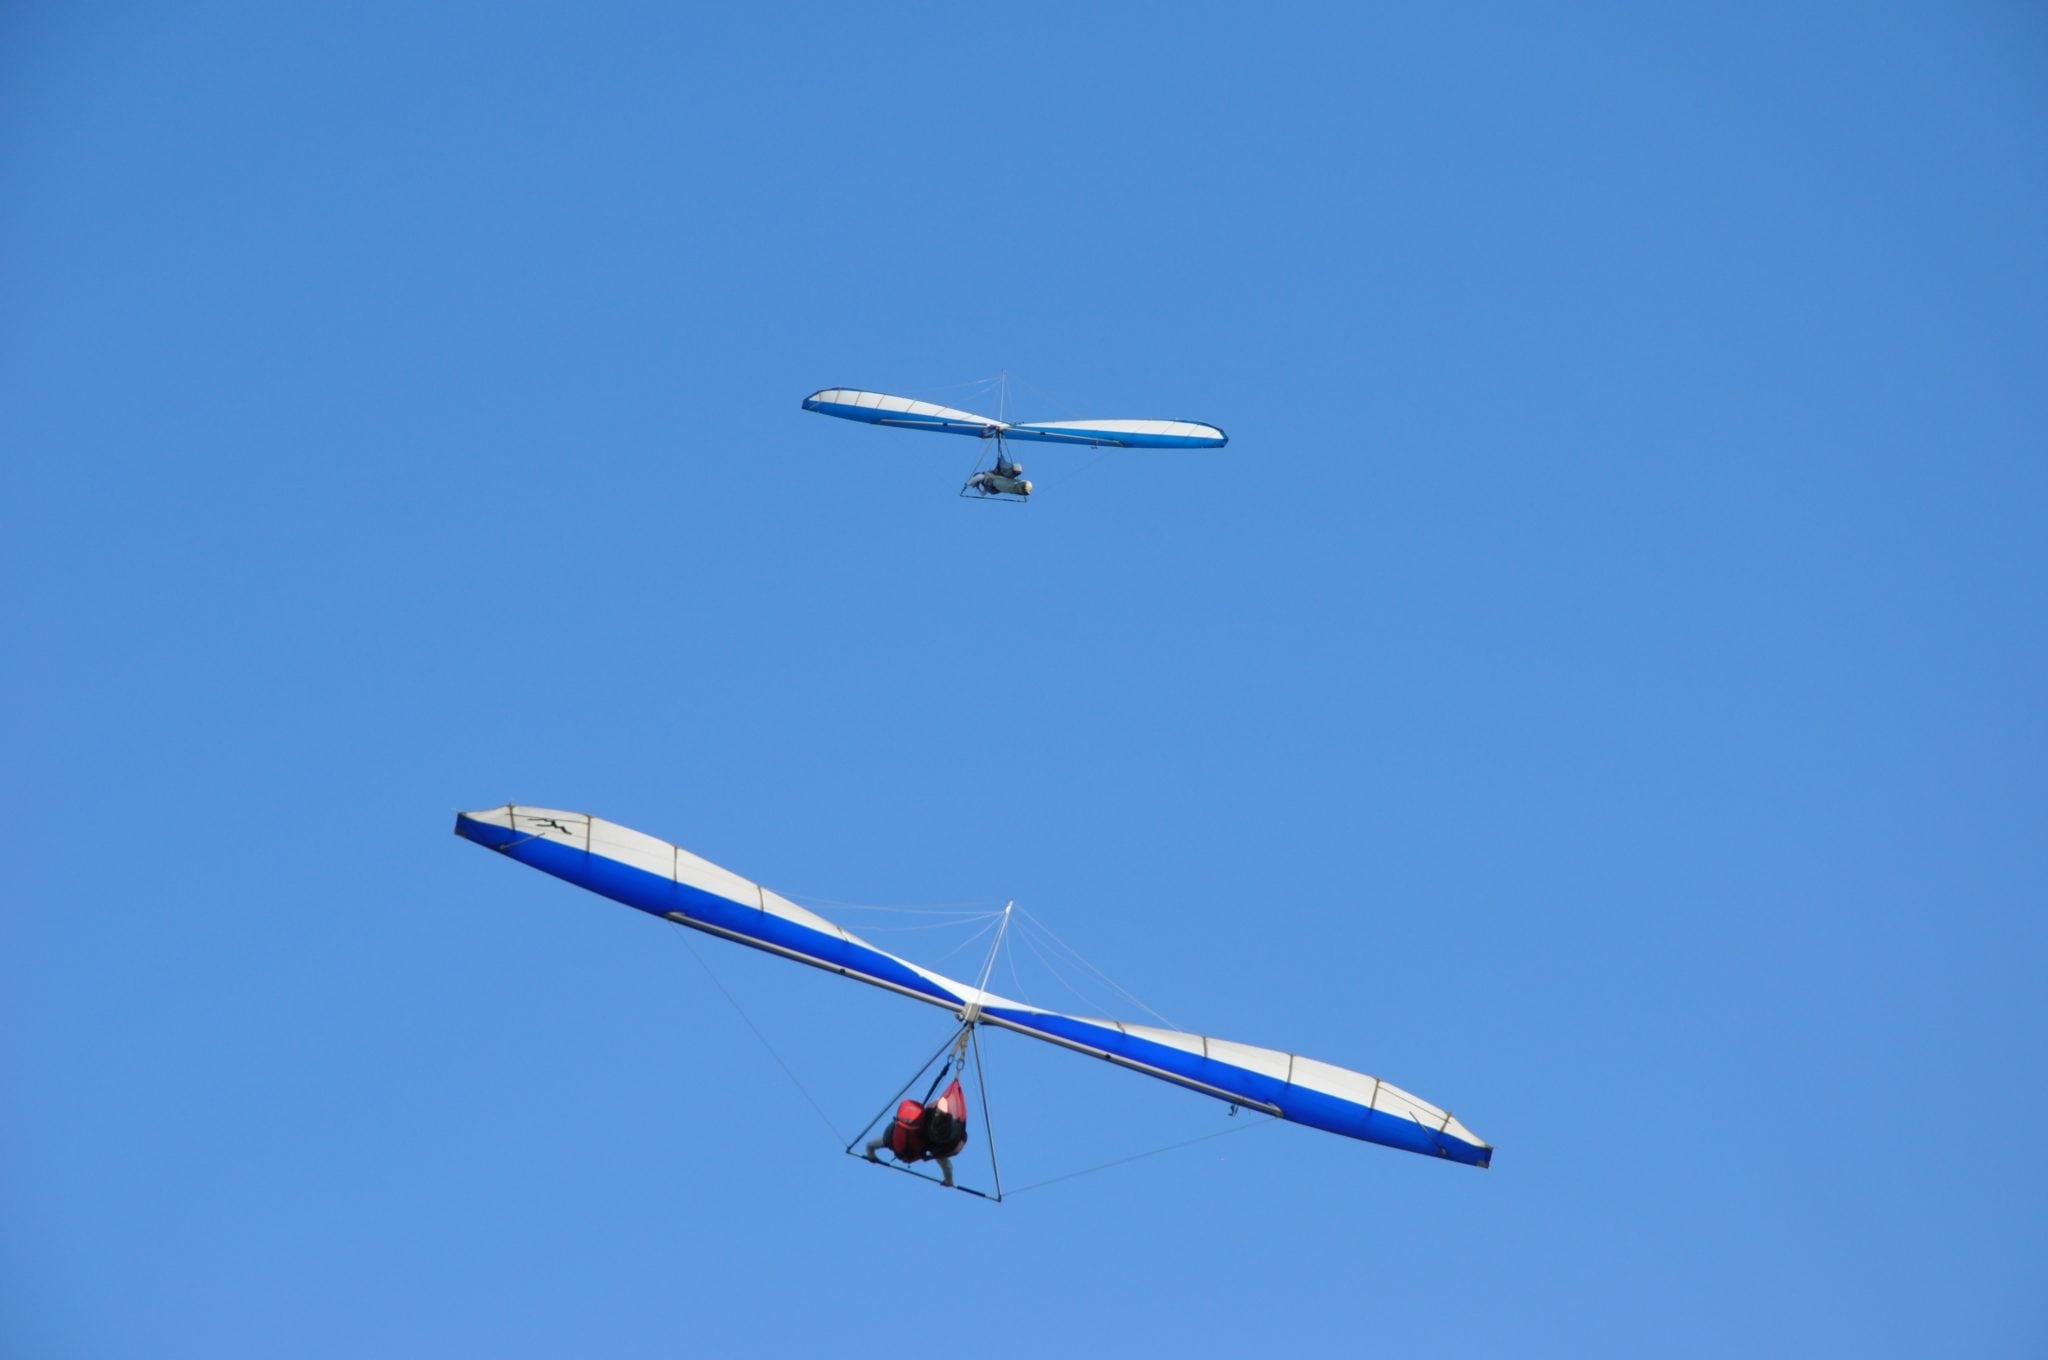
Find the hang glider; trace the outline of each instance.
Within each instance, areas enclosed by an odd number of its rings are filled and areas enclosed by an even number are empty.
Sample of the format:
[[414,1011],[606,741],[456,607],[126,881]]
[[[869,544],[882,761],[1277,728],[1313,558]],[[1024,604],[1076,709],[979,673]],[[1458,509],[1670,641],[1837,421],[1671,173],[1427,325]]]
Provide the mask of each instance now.
[[674,844],[587,814],[516,805],[457,815],[455,834],[561,879],[658,917],[944,1008],[967,1025],[989,1025],[1084,1053],[1209,1096],[1312,1128],[1481,1168],[1489,1166],[1493,1149],[1447,1112],[1379,1079],[1295,1054],[1179,1031],[1069,1015],[1041,1009],[938,974],[870,945],[832,922]]
[[1164,450],[1219,448],[1229,443],[1225,431],[1211,424],[1181,420],[1125,419],[1016,423],[905,397],[853,389],[836,388],[817,391],[802,401],[803,409],[869,424],[971,436],[995,441],[995,466],[970,478],[962,492],[1016,499],[1028,498],[1034,485],[1022,478],[1023,467],[1009,458],[1009,441],[1040,442],[1088,447]]

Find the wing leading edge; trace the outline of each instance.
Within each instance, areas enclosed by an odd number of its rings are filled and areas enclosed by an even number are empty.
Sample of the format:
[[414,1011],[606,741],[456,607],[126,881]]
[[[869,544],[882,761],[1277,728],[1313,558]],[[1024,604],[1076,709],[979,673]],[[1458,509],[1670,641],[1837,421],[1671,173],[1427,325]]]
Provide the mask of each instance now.
[[1159,449],[1224,447],[1229,437],[1217,426],[1195,421],[1122,419],[1011,424],[982,415],[899,396],[852,389],[823,389],[803,399],[803,409],[864,423],[982,437],[1001,435],[1006,439],[1091,446]]
[[1217,448],[1227,445],[1228,437],[1219,427],[1199,422],[1172,420],[1092,420],[1011,425],[1003,432],[1008,439],[1133,448]]
[[456,835],[641,911],[963,1014],[975,1006],[984,1022],[1111,1061],[1121,1066],[1309,1127],[1482,1168],[1489,1165],[1493,1149],[1447,1112],[1374,1077],[1285,1052],[1193,1034],[1060,1014],[984,992],[876,948],[823,917],[668,842],[586,814],[510,805],[457,816]]
[[804,399],[803,409],[865,423],[987,437],[1007,428],[1002,422],[980,415],[900,396],[849,389],[823,389]]

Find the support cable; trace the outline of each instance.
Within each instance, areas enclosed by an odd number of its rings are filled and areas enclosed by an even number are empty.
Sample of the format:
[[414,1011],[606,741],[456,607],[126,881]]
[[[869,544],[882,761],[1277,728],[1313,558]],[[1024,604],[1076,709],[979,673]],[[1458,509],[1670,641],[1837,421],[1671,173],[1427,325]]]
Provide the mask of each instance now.
[[1169,1028],[1186,1032],[1185,1028],[1154,1009],[1112,979],[1065,942],[1027,910],[1022,913],[1026,919],[1069,955],[1127,1000]]
[[1014,904],[1014,900],[1005,906],[993,941],[976,986],[976,996],[963,1011],[961,1018],[971,1027],[977,1022],[987,993],[987,983],[992,972],[1011,919]]
[[1122,1166],[1215,1139],[1284,1122],[1269,1117],[1248,1122],[1183,1141],[1117,1159],[1029,1184],[1009,1191],[1008,1196],[1012,1197],[1034,1190]]
[[827,907],[842,911],[857,911],[900,914],[980,916],[994,915],[999,910],[992,899],[974,899],[949,902],[914,904],[882,903],[855,903],[813,895],[784,892],[780,895],[806,908]]
[[677,937],[719,991],[825,1125],[835,1144],[839,1139],[837,1127],[818,1101],[812,1095],[762,1031],[752,1020],[687,937],[687,928],[675,922],[668,922],[677,933]]
[[937,969],[963,950],[976,943],[992,929],[1000,930],[999,924],[992,920],[984,923],[970,935],[958,942],[950,949],[927,965]]

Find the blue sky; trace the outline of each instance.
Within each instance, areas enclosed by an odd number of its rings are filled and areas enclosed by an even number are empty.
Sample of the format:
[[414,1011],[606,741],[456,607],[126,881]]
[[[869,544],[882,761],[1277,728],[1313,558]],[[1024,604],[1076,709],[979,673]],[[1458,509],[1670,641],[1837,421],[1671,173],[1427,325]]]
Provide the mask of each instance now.
[[[2048,24],[2029,6],[1305,6],[507,7],[25,6],[0,19],[0,439],[6,454],[6,818],[16,841],[0,956],[0,1339],[31,1355],[887,1353],[953,1336],[988,1356],[1346,1346],[1436,1354],[2037,1354],[2048,1340],[2040,1124],[2048,585],[2041,534],[2048,298]],[[451,811],[511,800],[599,812],[790,892],[876,905],[1015,899],[1116,981],[1185,1026],[1364,1068],[1450,1108],[1500,1150],[1485,1174],[1287,1127],[1258,1128],[989,1205],[869,1172],[835,1147],[942,1038],[943,1016],[712,941],[680,949],[672,930],[451,838]],[[1230,448],[1188,458],[1027,450],[1038,499],[1023,511],[956,500],[975,446],[806,416],[802,396],[841,383],[944,399],[1007,369],[1014,415],[1189,417],[1225,426]],[[1219,1105],[999,1036],[990,1057],[1007,1179],[1024,1182],[1232,1126]],[[932,961],[958,943],[937,932],[875,939]]]

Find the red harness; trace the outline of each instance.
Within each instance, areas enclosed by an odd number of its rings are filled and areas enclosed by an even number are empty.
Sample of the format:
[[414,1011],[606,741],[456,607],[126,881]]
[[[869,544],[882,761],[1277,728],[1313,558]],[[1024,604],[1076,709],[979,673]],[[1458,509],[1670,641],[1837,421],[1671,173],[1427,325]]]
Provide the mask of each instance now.
[[[901,1162],[915,1162],[929,1156],[953,1157],[964,1147],[967,1141],[967,1105],[961,1084],[956,1078],[937,1100],[926,1106],[908,1098],[902,1101],[889,1133],[889,1146],[894,1157]],[[950,1135],[942,1143],[933,1144],[934,1125],[950,1126]]]

